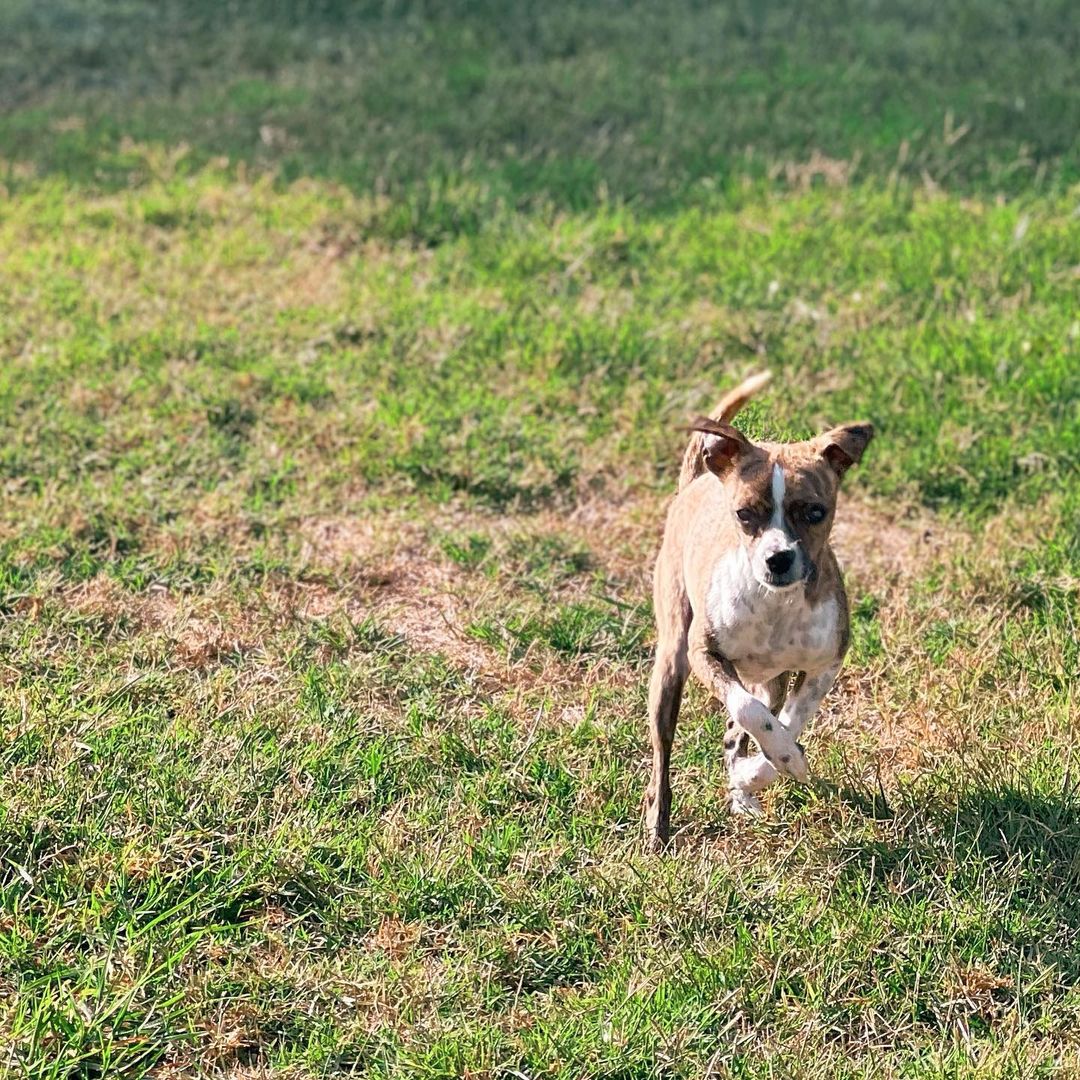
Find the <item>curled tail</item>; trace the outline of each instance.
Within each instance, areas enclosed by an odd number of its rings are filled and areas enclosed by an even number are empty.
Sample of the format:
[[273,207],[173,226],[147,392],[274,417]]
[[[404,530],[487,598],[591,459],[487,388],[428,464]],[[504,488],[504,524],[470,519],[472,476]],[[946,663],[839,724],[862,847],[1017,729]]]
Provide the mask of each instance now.
[[[744,405],[769,382],[771,375],[767,370],[751,376],[727,393],[709,413],[709,418],[722,423],[729,423]],[[705,471],[703,454],[705,434],[696,431],[691,434],[683,459],[679,482],[680,491]]]

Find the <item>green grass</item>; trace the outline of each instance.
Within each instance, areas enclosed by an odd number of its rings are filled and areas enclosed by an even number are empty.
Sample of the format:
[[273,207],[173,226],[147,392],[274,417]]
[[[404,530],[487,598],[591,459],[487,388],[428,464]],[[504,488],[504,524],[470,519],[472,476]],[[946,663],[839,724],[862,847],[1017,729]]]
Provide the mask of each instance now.
[[[1043,0],[1022,7],[976,0],[945,6],[926,0],[877,4],[835,0],[809,8],[786,0],[721,5],[681,0],[660,7],[637,0],[608,0],[588,5],[396,0],[255,0],[234,6],[164,0],[151,10],[131,0],[7,0],[2,19],[8,46],[0,73],[1,98],[15,104],[0,127],[6,157],[81,181],[120,186],[155,173],[174,159],[185,172],[219,156],[279,170],[285,180],[316,174],[395,196],[398,223],[426,234],[475,229],[493,203],[546,202],[581,209],[606,197],[666,205],[810,160],[814,151],[855,165],[855,176],[900,176],[1022,192],[1076,182],[1080,173],[1076,134],[1080,119],[1073,75],[1079,36],[1069,3]],[[485,189],[484,213],[460,213],[446,194],[461,182]],[[163,146],[153,163],[126,148],[125,139]]]
[[[1075,23],[1066,5],[794,5],[168,4],[0,4],[0,809],[0,1074],[31,1078],[162,1077],[1053,1077],[1080,1070],[1077,742],[1080,411]],[[846,550],[854,618],[850,664],[809,739],[813,785],[777,787],[761,824],[725,815],[720,716],[697,688],[689,694],[675,751],[675,853],[658,860],[639,851],[651,621],[648,574],[689,419],[739,376],[768,365],[775,381],[740,421],[756,437],[798,437],[845,419],[870,418],[879,432],[840,515],[860,524]]]

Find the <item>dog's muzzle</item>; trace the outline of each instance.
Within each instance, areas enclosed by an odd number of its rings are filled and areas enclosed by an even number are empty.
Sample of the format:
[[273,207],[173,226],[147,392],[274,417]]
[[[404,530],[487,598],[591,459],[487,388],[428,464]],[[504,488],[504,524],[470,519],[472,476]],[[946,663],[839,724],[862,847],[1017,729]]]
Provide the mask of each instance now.
[[795,560],[795,554],[794,550],[787,550],[777,552],[769,556],[766,560],[766,564],[770,572],[777,577],[782,577],[788,573],[793,565]]
[[797,548],[790,548],[773,552],[764,559],[762,578],[765,584],[772,588],[782,589],[802,582],[807,576],[806,569],[809,563],[801,557]]

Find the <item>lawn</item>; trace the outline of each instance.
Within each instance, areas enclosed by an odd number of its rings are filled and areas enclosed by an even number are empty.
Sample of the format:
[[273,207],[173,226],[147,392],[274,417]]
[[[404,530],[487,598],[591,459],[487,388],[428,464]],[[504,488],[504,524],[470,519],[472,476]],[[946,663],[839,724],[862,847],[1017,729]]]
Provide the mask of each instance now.
[[[789,1078],[1035,1078],[1080,1075],[1080,141],[1079,24],[1069,3],[636,3],[180,2],[0,0],[0,1075],[45,1080],[154,1077]],[[773,788],[762,822],[726,814],[721,712],[694,687],[675,743],[672,853],[642,853],[640,812],[649,759],[645,709],[651,643],[650,574],[689,419],[744,374],[768,367],[774,383],[739,421],[752,436],[794,439],[846,420],[871,419],[878,437],[846,485],[836,536],[853,604],[853,650],[806,743],[813,783]]]

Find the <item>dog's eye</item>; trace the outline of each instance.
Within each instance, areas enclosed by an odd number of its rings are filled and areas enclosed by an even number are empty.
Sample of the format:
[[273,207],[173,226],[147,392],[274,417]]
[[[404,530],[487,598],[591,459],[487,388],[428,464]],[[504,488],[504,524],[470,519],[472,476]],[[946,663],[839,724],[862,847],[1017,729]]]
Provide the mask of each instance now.
[[753,520],[755,516],[753,510],[746,508],[741,508],[735,512],[737,517],[743,524],[750,524]]
[[827,515],[827,508],[819,504],[814,504],[807,507],[804,513],[805,518],[809,524],[817,524],[824,520]]

